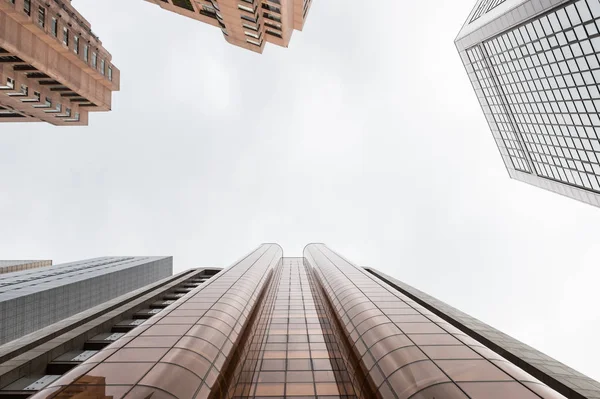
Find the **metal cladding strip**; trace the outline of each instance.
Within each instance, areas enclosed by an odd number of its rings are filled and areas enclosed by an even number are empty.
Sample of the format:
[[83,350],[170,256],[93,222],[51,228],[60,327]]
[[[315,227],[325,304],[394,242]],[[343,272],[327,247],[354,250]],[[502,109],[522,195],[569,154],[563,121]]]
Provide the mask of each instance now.
[[380,397],[401,399],[438,397],[448,399],[510,398],[514,399],[565,398],[558,393],[492,351],[486,348],[408,297],[388,286],[362,269],[352,264],[322,244],[311,244],[304,249],[304,257],[313,268],[336,312],[353,348],[366,371],[367,379],[364,384],[374,385]]
[[600,383],[539,351],[453,307],[417,289],[372,268],[366,268],[367,271],[417,302],[476,340],[481,342],[510,361],[569,398],[600,398]]
[[98,397],[131,398],[206,398],[223,373],[235,350],[238,338],[244,330],[261,292],[269,280],[273,270],[281,261],[283,252],[280,246],[273,244],[263,244],[257,249],[203,285],[187,294],[160,313],[126,335],[33,397],[37,399],[44,398]]

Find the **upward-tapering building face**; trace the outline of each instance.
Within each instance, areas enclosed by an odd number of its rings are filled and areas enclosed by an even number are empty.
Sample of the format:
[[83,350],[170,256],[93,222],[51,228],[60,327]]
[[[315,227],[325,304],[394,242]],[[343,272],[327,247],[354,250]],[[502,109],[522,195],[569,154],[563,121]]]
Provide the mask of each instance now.
[[261,54],[267,41],[280,46],[287,47],[294,30],[302,30],[307,15],[313,0],[145,0],[158,5],[162,8],[220,28],[226,41],[232,44]]
[[359,268],[323,244],[306,245],[302,258],[284,258],[282,248],[275,244],[263,244],[238,262],[184,295],[101,351],[92,355],[80,366],[51,384],[46,383],[33,399],[103,398],[228,399],[531,399],[599,398],[600,384],[529,347],[421,292],[374,270]]
[[600,0],[480,0],[468,17],[455,42],[510,176],[515,179],[600,207],[600,58]]

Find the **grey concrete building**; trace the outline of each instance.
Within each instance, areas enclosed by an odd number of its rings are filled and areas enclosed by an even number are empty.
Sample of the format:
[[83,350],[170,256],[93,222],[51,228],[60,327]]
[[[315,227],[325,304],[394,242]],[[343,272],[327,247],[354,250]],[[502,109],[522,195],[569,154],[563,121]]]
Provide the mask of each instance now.
[[52,260],[0,260],[0,274],[15,272],[25,270],[39,268],[37,267],[52,266]]
[[0,399],[27,398],[57,380],[84,361],[93,357],[101,351],[121,338],[127,339],[128,335],[146,321],[150,323],[165,309],[190,292],[197,291],[219,272],[219,268],[200,268],[186,271],[151,283],[40,329],[23,337],[0,346]]
[[455,43],[507,169],[511,178],[596,206],[600,206],[600,74],[600,0],[479,0],[461,30]]
[[3,274],[0,278],[0,345],[23,336],[63,319],[166,277],[172,275],[172,257],[105,257]]

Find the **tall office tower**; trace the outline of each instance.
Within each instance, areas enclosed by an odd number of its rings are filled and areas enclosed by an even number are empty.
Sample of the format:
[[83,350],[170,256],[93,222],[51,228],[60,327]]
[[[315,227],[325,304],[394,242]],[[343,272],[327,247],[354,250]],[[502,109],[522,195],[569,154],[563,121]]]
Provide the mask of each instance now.
[[[161,279],[55,323],[0,347],[0,399],[24,399],[34,394],[123,336],[156,314],[217,274],[219,269],[206,268],[190,270]],[[102,382],[97,378],[91,378],[87,382]],[[95,393],[102,392],[98,388]]]
[[172,275],[172,257],[105,257],[4,274],[0,276],[0,345],[18,338],[131,291],[171,275]]
[[196,288],[59,379],[41,389],[33,398],[116,398],[133,399],[246,398],[347,399],[356,398],[433,399],[525,399],[600,398],[600,384],[428,296],[371,269],[359,268],[321,243],[306,246],[302,258],[284,258],[282,248],[275,244],[264,244],[201,286]]
[[111,56],[91,29],[90,24],[78,13],[69,0],[0,0],[0,122],[25,122],[44,121],[56,126],[88,125],[88,112],[107,111],[111,109],[111,92],[119,90],[120,72],[111,62]]
[[0,260],[0,274],[8,273],[13,272],[31,269],[47,266],[52,266],[52,260]]
[[479,0],[456,39],[456,45],[510,176],[516,179],[596,206],[600,206],[600,71],[600,4],[599,0]]
[[206,23],[220,28],[226,41],[232,44],[261,54],[267,41],[271,43],[287,48],[294,29],[302,31],[312,0],[145,0],[158,5],[162,8]]

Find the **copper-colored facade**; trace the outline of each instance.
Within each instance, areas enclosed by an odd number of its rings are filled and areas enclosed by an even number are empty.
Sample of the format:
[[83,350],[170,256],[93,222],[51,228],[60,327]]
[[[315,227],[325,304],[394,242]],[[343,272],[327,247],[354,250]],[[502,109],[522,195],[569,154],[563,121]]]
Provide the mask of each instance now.
[[349,262],[323,244],[308,244],[302,258],[284,258],[282,248],[275,244],[264,244],[202,286],[195,289],[39,393],[33,398],[199,398],[264,399],[268,398],[325,399],[378,398],[411,399],[557,399],[566,397],[511,362],[372,273]]
[[261,54],[265,45],[268,42],[287,48],[294,30],[302,30],[309,10],[313,0],[145,0],[168,10],[220,28],[226,41],[232,44]]
[[78,13],[69,0],[0,0],[0,122],[47,122],[53,125],[71,126],[88,124],[88,112],[110,111],[112,91],[119,91],[120,72],[112,63],[110,53],[103,47],[99,38],[92,32],[90,24]]
[[48,266],[52,266],[52,260],[0,260],[0,274],[8,273],[31,269]]

